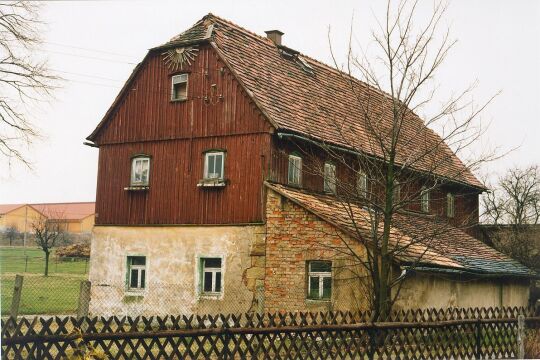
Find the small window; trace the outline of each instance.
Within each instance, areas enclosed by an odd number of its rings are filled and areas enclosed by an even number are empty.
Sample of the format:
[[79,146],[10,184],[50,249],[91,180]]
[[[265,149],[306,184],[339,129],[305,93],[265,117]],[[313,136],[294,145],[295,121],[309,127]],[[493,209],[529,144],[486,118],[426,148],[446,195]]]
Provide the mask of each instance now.
[[398,204],[401,200],[401,186],[399,182],[398,181],[394,181],[393,186],[393,204]]
[[366,173],[362,171],[359,171],[357,175],[357,191],[359,196],[365,198],[369,197],[368,196],[368,178]]
[[332,288],[332,263],[328,261],[308,261],[308,293],[307,295],[308,299],[319,300],[328,300],[331,298]]
[[224,156],[225,158],[224,152],[218,152],[212,151],[214,152],[208,152],[205,154],[204,175],[204,179],[209,179],[224,180]]
[[172,76],[171,101],[187,100],[188,80],[188,74],[183,74]]
[[128,289],[133,290],[141,290],[145,289],[146,271],[146,256],[128,256]]
[[328,193],[336,194],[336,167],[334,164],[330,163],[325,163],[324,166],[324,191]]
[[421,211],[426,213],[430,211],[430,192],[427,188],[423,187],[421,191],[420,197],[421,207]]
[[291,154],[288,158],[288,183],[292,185],[299,186],[301,185],[302,177],[301,175],[302,171],[302,158],[296,155]]
[[131,184],[135,186],[147,186],[149,182],[150,162],[150,158],[145,156],[139,156],[132,159]]
[[201,270],[201,293],[206,294],[220,294],[222,291],[222,258],[201,258],[200,262]]
[[447,217],[452,218],[455,216],[455,195],[451,193],[448,193],[447,196]]

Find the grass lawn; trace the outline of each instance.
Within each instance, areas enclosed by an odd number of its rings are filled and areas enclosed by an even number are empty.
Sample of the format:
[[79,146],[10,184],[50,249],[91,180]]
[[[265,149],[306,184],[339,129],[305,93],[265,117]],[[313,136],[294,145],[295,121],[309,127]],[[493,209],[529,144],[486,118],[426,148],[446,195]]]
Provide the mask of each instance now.
[[[16,273],[20,274],[25,273],[43,274],[45,265],[45,255],[43,251],[37,248],[26,248],[26,249],[14,247],[0,247],[0,274],[11,273]],[[58,273],[63,274],[78,274],[82,275],[88,272],[87,261],[77,260],[79,261],[61,261],[55,258],[54,249],[50,256],[49,265],[49,273],[54,274]]]
[[76,312],[78,301],[80,282],[87,279],[88,265],[86,261],[57,261],[54,256],[54,252],[50,257],[49,270],[49,277],[43,276],[44,268],[44,252],[36,248],[26,248],[0,247],[0,279],[1,315],[9,314],[12,298],[15,274],[19,274],[24,276],[22,293],[19,314],[72,314]]

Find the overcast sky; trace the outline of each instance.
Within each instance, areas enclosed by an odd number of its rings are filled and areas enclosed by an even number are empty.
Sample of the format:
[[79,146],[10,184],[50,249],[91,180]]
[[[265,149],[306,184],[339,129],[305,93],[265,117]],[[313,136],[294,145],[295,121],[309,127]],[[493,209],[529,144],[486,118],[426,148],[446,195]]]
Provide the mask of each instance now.
[[[137,62],[141,61],[147,50],[166,41],[189,27],[210,11],[262,35],[265,30],[278,29],[284,32],[284,44],[327,63],[331,62],[327,33],[330,26],[333,49],[340,61],[344,60],[348,34],[354,12],[353,31],[358,43],[369,44],[370,29],[375,28],[374,15],[383,16],[379,1],[224,1],[59,1],[43,2],[42,20],[48,24],[43,36],[45,41],[43,52],[48,56],[51,68],[67,80],[50,103],[43,106],[32,115],[46,137],[27,152],[34,165],[33,171],[17,166],[8,169],[7,162],[0,162],[0,203],[93,201],[95,197],[98,149],[82,146],[83,142],[102,118]],[[480,81],[474,96],[479,101],[484,101],[501,89],[501,94],[482,116],[491,124],[484,141],[505,150],[519,146],[517,150],[482,170],[494,176],[509,167],[540,163],[540,1],[453,0],[447,13],[446,22],[452,26],[452,36],[459,41],[438,76],[438,82],[444,92],[458,91],[475,80]],[[428,15],[432,1],[425,1],[418,15]]]

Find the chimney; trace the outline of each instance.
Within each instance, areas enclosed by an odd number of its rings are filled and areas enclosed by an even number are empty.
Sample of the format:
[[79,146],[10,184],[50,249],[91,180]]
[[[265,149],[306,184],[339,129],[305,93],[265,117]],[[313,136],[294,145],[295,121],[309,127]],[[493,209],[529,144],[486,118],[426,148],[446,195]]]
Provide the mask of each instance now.
[[267,34],[267,38],[269,39],[277,45],[281,45],[281,40],[282,36],[284,33],[278,30],[270,30],[264,32]]

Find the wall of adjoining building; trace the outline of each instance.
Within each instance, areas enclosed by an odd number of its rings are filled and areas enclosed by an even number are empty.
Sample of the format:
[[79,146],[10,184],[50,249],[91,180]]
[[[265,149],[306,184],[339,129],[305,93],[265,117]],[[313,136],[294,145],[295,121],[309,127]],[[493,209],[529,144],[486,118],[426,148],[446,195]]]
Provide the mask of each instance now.
[[[266,216],[267,220],[265,296],[265,310],[270,311],[315,311],[338,310],[357,310],[366,308],[365,288],[361,286],[358,275],[362,276],[364,272],[360,266],[354,264],[354,260],[348,253],[344,254],[346,241],[353,246],[355,254],[361,257],[365,256],[365,250],[361,245],[353,244],[345,234],[337,232],[333,226],[307,211],[273,191],[269,190],[267,196]],[[332,272],[333,276],[332,291],[332,297],[330,301],[317,300],[307,300],[307,263],[313,260],[323,260],[332,261]]]
[[406,279],[401,289],[399,298],[396,304],[396,308],[423,308],[432,307],[436,308],[457,307],[489,307],[512,306],[527,306],[529,298],[529,282],[525,280],[518,280],[459,278],[452,276],[424,274],[418,273]]
[[[267,237],[265,295],[265,307],[268,311],[321,310],[358,310],[366,307],[366,288],[360,285],[358,279],[350,278],[348,260],[342,254],[343,239],[351,241],[347,236],[336,231],[333,226],[273,191],[269,190],[267,197]],[[395,308],[412,308],[477,307],[502,306],[526,306],[529,298],[528,280],[480,279],[457,279],[453,277],[417,273],[405,279]],[[307,285],[306,260],[331,260],[336,264],[333,296],[330,302],[314,302],[306,299]],[[354,251],[361,256],[366,250],[358,245]],[[355,273],[362,273],[362,269],[355,269]]]

